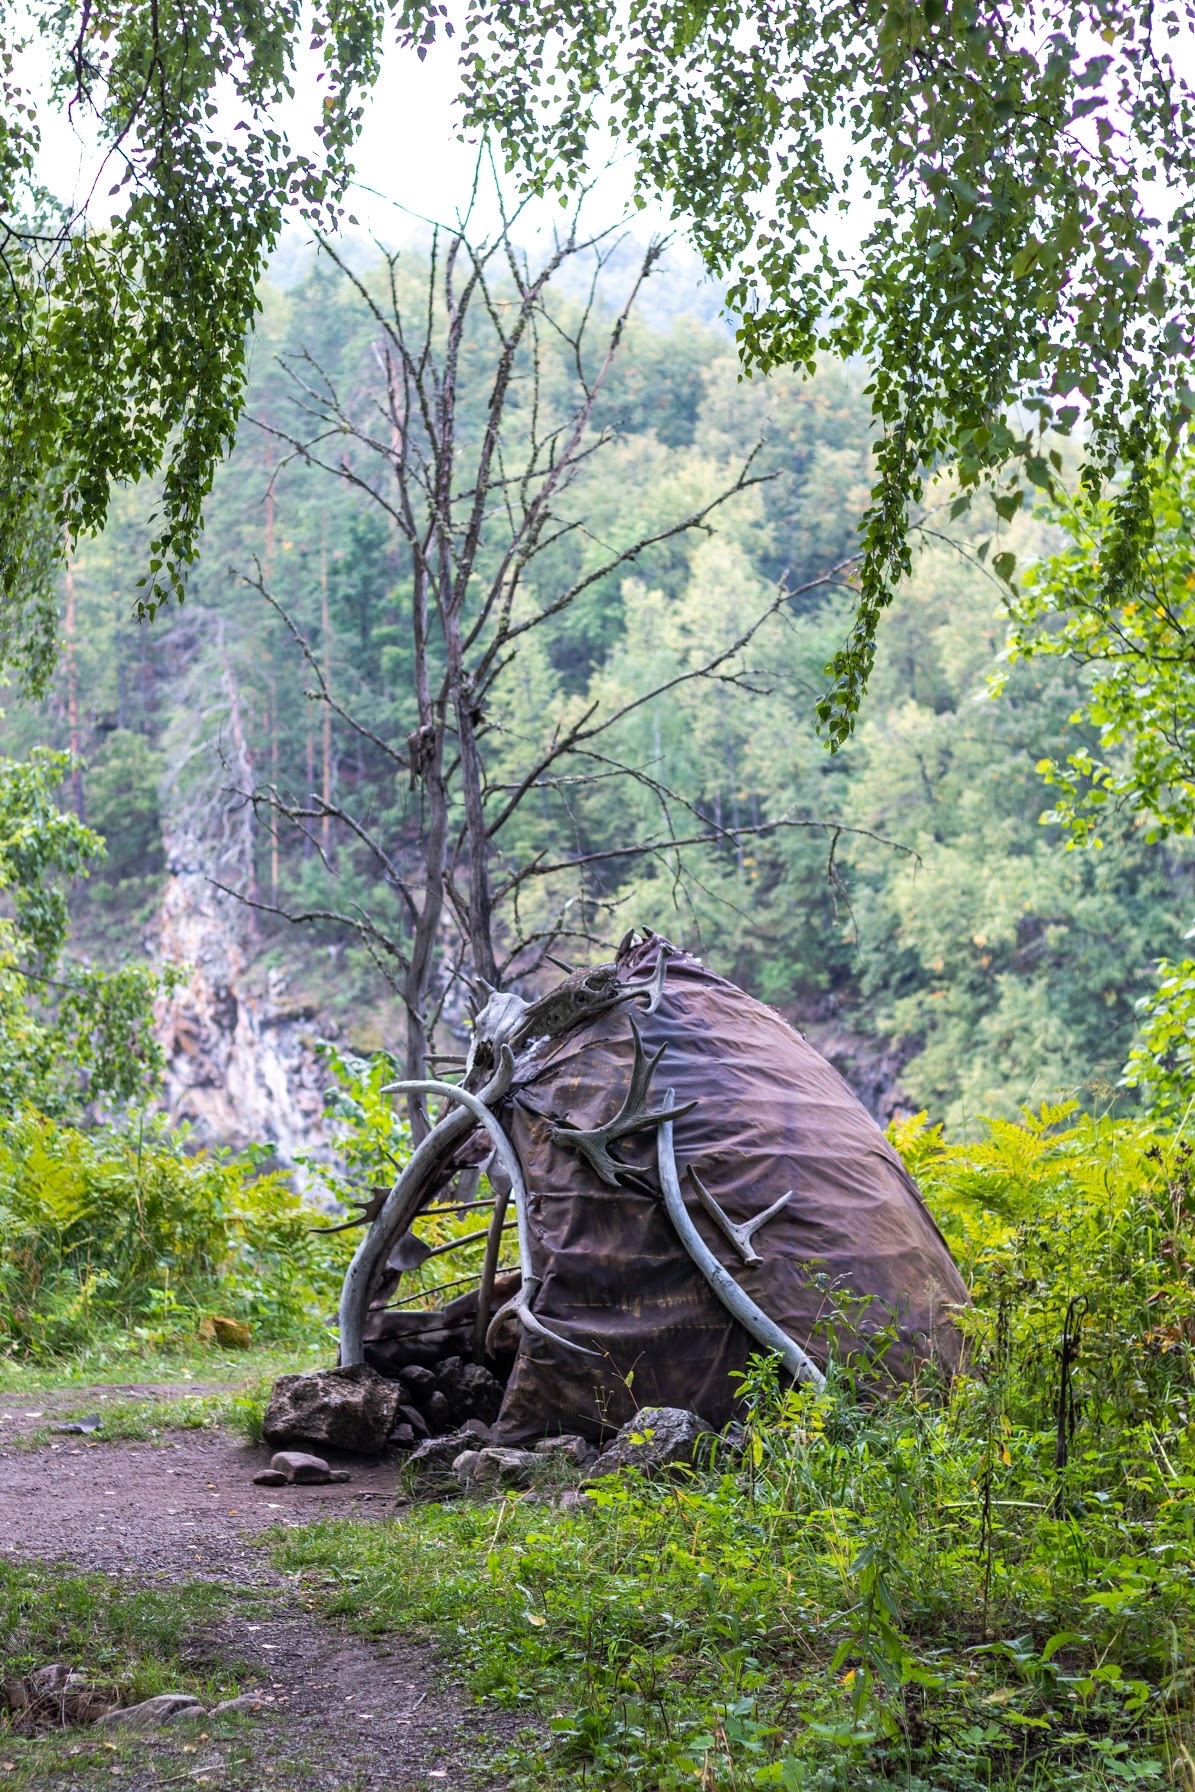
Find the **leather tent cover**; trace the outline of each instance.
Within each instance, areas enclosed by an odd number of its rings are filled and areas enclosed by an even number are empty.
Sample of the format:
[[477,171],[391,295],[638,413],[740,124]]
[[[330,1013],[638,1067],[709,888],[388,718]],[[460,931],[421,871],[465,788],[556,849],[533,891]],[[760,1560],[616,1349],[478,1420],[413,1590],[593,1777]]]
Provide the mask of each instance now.
[[[650,975],[661,949],[671,953],[658,1011],[647,1016],[638,1002],[622,1006],[545,1047],[521,1076],[501,1115],[524,1167],[538,1289],[533,1309],[551,1329],[601,1353],[591,1358],[524,1333],[496,1430],[496,1441],[514,1443],[561,1429],[598,1438],[649,1405],[685,1406],[719,1427],[732,1418],[737,1388],[731,1377],[759,1347],[726,1311],[690,1260],[668,1219],[658,1189],[655,1128],[621,1141],[614,1151],[638,1171],[634,1184],[609,1188],[575,1151],[551,1140],[552,1123],[592,1129],[617,1113],[629,1085],[633,1058],[632,1014],[648,1051],[667,1045],[648,1098],[655,1109],[671,1087],[678,1107],[693,1099],[698,1106],[675,1122],[675,1154],[686,1204],[707,1243],[757,1304],[824,1367],[832,1338],[838,1355],[868,1345],[882,1353],[885,1370],[904,1377],[931,1358],[948,1373],[958,1365],[961,1343],[950,1314],[967,1300],[966,1289],[918,1190],[880,1129],[834,1069],[775,1012],[654,935],[619,957],[619,975],[630,982]],[[697,1200],[686,1173],[691,1165],[733,1222],[748,1220],[791,1188],[794,1199],[754,1236],[761,1264],[746,1266]]]

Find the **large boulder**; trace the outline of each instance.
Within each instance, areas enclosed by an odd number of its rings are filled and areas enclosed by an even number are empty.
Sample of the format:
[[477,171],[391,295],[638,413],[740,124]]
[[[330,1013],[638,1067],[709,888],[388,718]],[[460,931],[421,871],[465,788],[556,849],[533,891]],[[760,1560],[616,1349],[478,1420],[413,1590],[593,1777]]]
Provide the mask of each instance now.
[[263,1424],[264,1438],[273,1445],[320,1444],[327,1448],[376,1457],[384,1452],[396,1419],[401,1390],[365,1364],[337,1368],[282,1376],[275,1382]]
[[696,1413],[677,1407],[644,1407],[617,1433],[588,1472],[590,1480],[631,1467],[646,1471],[691,1464],[700,1453],[702,1439],[713,1440],[711,1428]]

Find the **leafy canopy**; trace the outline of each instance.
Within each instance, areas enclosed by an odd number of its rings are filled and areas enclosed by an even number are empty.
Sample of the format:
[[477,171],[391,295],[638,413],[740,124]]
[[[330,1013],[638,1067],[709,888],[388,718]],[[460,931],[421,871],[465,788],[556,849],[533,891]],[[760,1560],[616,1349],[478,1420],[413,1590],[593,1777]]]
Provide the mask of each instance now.
[[[1126,539],[1130,525],[1120,504],[1087,491],[1053,509],[1052,518],[1070,537],[1065,549],[1033,567],[1012,605],[1014,657],[1064,656],[1086,671],[1085,703],[1072,720],[1090,723],[1097,732],[1096,750],[1081,745],[1062,762],[1046,760],[1038,768],[1059,793],[1047,820],[1062,824],[1074,845],[1099,844],[1098,829],[1109,804],[1144,818],[1150,839],[1191,833],[1195,820],[1195,459],[1185,455],[1149,469],[1153,495],[1136,544]],[[1135,575],[1131,582],[1123,576],[1123,559],[1132,552]]]
[[[868,356],[879,439],[853,631],[834,659],[820,715],[833,745],[849,734],[870,671],[879,617],[909,563],[910,515],[932,470],[954,467],[964,503],[977,486],[996,480],[1002,516],[1056,475],[1041,436],[1088,418],[1088,480],[1127,466],[1123,571],[1131,583],[1146,515],[1151,454],[1189,422],[1195,400],[1185,376],[1193,327],[1192,91],[1172,58],[1192,19],[1179,0],[1143,10],[1125,0],[946,0],[768,5],[682,0],[476,0],[467,11],[461,65],[467,127],[491,130],[532,188],[563,190],[585,178],[595,127],[609,123],[636,154],[641,188],[671,195],[713,273],[728,278],[747,367],[812,366],[819,352]],[[57,59],[57,94],[96,116],[125,205],[105,230],[61,213],[34,185],[37,124],[13,60],[25,13],[0,0],[0,222],[7,270],[0,307],[0,390],[7,478],[0,504],[0,564],[9,652],[43,679],[53,641],[46,619],[47,531],[101,525],[112,483],[165,468],[162,505],[141,602],[150,612],[180,587],[197,550],[203,500],[237,424],[258,275],[287,205],[328,220],[343,193],[364,92],[375,77],[388,8],[379,0],[317,5],[309,23],[325,83],[317,154],[298,152],[277,122],[305,18],[295,0],[114,0],[61,4],[40,23]],[[399,39],[422,55],[448,24],[440,0],[400,0]],[[857,253],[835,248],[828,224],[859,199],[875,213]]]
[[[728,277],[746,367],[813,366],[817,354],[865,355],[871,364],[877,478],[862,529],[864,551],[854,627],[829,667],[833,682],[818,711],[833,745],[849,734],[872,665],[877,620],[909,563],[909,520],[932,470],[955,469],[964,506],[977,486],[993,482],[1000,517],[1011,518],[1031,486],[1050,487],[1062,465],[1042,444],[1047,428],[1066,433],[1085,415],[1089,483],[1126,467],[1124,569],[1146,525],[1149,454],[1188,425],[1195,403],[1186,375],[1195,315],[1192,90],[1172,58],[1193,17],[1181,3],[1143,9],[1129,0],[792,1],[788,6],[738,0],[632,0],[624,10],[597,0],[483,0],[471,10],[464,62],[469,124],[492,128],[535,187],[561,190],[583,174],[596,126],[607,121],[635,153],[641,189],[661,191],[692,216],[694,237],[712,273]],[[857,251],[834,247],[833,216],[874,213]],[[409,0],[402,17],[409,41],[425,42],[436,32],[434,13]],[[1015,562],[1006,552],[994,564],[1009,579]]]
[[246,338],[258,306],[257,284],[288,204],[319,220],[343,191],[362,89],[376,74],[381,10],[364,0],[315,7],[308,23],[323,64],[318,153],[300,154],[274,120],[288,93],[302,8],[291,0],[106,0],[46,8],[37,24],[53,59],[53,97],[97,128],[105,157],[100,180],[119,201],[106,225],[64,207],[36,184],[40,130],[36,104],[20,77],[31,22],[23,3],[0,0],[0,462],[0,649],[35,691],[44,688],[55,658],[54,574],[63,537],[102,526],[113,484],[162,472],[161,502],[139,603],[150,614],[181,586],[198,550],[204,504],[215,468],[232,443],[244,392]]

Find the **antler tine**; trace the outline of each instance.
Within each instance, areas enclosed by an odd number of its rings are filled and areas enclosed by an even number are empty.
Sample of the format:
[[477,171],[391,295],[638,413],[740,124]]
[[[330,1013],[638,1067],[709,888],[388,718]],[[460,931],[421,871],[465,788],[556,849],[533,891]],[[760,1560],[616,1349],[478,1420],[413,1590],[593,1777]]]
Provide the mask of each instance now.
[[523,1328],[566,1348],[588,1356],[599,1357],[601,1353],[583,1346],[552,1331],[533,1313],[530,1303],[539,1285],[537,1278],[528,1278],[517,1293],[496,1312],[490,1322],[485,1335],[485,1350],[491,1357],[498,1329],[508,1315],[514,1314]]
[[775,1352],[795,1379],[812,1385],[820,1394],[826,1387],[825,1375],[811,1357],[752,1300],[711,1252],[688,1214],[680,1189],[674,1148],[671,1105],[672,1091],[665,1092],[665,1114],[657,1135],[658,1166],[661,1190],[666,1211],[686,1251],[719,1300],[730,1313],[765,1350]]
[[650,1016],[657,1011],[662,997],[670,954],[666,947],[660,947],[655,968],[650,978],[626,983],[621,992],[621,1000],[632,1000],[644,994],[648,997],[644,1012]]
[[[657,1125],[665,1116],[667,1110],[649,1110],[647,1100],[651,1081],[666,1048],[666,1041],[648,1058],[634,1016],[630,1018],[634,1049],[634,1058],[629,1089],[617,1114],[596,1129],[583,1130],[566,1123],[549,1128],[552,1140],[580,1153],[603,1182],[612,1187],[619,1187],[619,1176],[633,1173],[632,1168],[612,1156],[609,1147],[622,1138]],[[671,1111],[673,1118],[691,1111],[698,1105],[695,1100]]]
[[737,1251],[745,1264],[755,1264],[763,1261],[751,1242],[755,1233],[786,1206],[793,1196],[791,1189],[760,1213],[746,1222],[736,1223],[731,1221],[721,1206],[703,1185],[694,1169],[690,1165],[688,1176],[703,1206]]

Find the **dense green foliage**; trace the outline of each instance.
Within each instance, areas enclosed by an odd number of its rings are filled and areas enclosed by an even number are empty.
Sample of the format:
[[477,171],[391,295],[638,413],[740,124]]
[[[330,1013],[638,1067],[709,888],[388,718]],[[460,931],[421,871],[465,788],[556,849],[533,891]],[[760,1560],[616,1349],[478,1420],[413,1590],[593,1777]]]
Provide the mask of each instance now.
[[[569,1511],[526,1500],[419,1508],[394,1524],[320,1525],[278,1541],[279,1564],[304,1573],[326,1609],[375,1634],[428,1625],[482,1696],[538,1718],[514,1753],[516,1784],[617,1789],[882,1786],[972,1788],[1021,1784],[1082,1788],[1147,1784],[1183,1767],[1195,1616],[1189,1572],[1195,1481],[1191,1406],[1195,1237],[1189,1151],[1162,1132],[1048,1113],[997,1127],[977,1146],[948,1147],[918,1120],[900,1139],[974,1286],[970,1370],[947,1391],[928,1384],[868,1400],[840,1373],[825,1398],[778,1392],[763,1369],[752,1378],[753,1413],[743,1458],[678,1481],[651,1484],[626,1476],[600,1486],[594,1506]],[[1066,1367],[1058,1355],[1067,1331],[1075,1344]]]
[[[1136,589],[1136,554],[1148,537],[1150,455],[1189,424],[1195,400],[1187,380],[1195,219],[1192,91],[1177,44],[1192,28],[1186,8],[1012,0],[962,4],[774,7],[729,3],[697,10],[668,0],[638,0],[628,8],[487,0],[470,10],[463,63],[469,122],[493,129],[538,191],[584,181],[595,127],[608,124],[632,147],[643,189],[669,196],[715,274],[727,276],[748,367],[808,366],[823,353],[866,356],[878,441],[853,630],[831,660],[832,689],[817,705],[832,745],[849,736],[871,670],[878,620],[910,564],[909,519],[931,470],[954,467],[966,506],[970,491],[1013,466],[996,507],[1009,518],[1033,487],[1050,488],[1062,461],[1041,437],[1050,424],[1067,432],[1086,413],[1086,477],[1095,485],[1122,464],[1132,475],[1117,504],[1127,551],[1102,570],[1103,583]],[[402,16],[410,42],[435,38],[438,8],[407,0]],[[1153,206],[1151,182],[1171,184],[1171,203]],[[1016,561],[1006,549],[993,563],[1007,579]]]
[[0,761],[0,890],[11,912],[0,919],[0,1113],[9,1114],[27,1102],[55,1115],[77,1115],[85,1103],[126,1102],[148,1089],[163,1059],[151,1030],[151,1007],[161,980],[143,967],[130,964],[109,972],[63,961],[69,930],[68,887],[105,853],[102,839],[58,805],[57,794],[67,768],[66,756],[37,748],[26,762]]
[[[605,855],[555,872],[519,893],[524,928],[584,912],[593,954],[644,921],[682,940],[809,1029],[883,1109],[896,1089],[955,1125],[1073,1090],[1097,1106],[1115,1089],[1156,957],[1177,957],[1189,917],[1189,859],[1182,839],[1150,844],[1128,818],[1110,818],[1100,853],[1062,853],[1059,825],[1043,828],[1039,762],[1098,747],[1098,724],[1070,719],[1086,703],[1088,673],[1066,656],[1005,659],[1006,612],[961,520],[925,540],[880,645],[867,723],[843,753],[825,756],[808,713],[824,662],[846,627],[849,596],[815,591],[785,608],[717,688],[680,685],[628,716],[603,749],[642,774],[620,785],[596,762],[540,787],[495,842],[499,869]],[[409,570],[375,504],[257,434],[245,438],[213,489],[206,554],[180,623],[131,624],[135,574],[151,525],[139,494],[121,499],[106,535],[78,558],[77,668],[88,815],[107,832],[109,858],[73,901],[80,946],[106,960],[122,960],[162,886],[158,834],[244,778],[309,810],[324,788],[324,708],[304,695],[318,684],[275,612],[229,575],[254,566],[327,668],[334,701],[379,740],[404,752],[413,717]],[[666,334],[632,324],[595,420],[610,438],[585,467],[569,500],[583,524],[552,548],[534,592],[545,602],[609,550],[724,490],[759,439],[758,471],[773,476],[718,511],[713,535],[663,542],[640,555],[632,576],[598,581],[571,616],[524,640],[486,714],[487,808],[495,817],[541,747],[596,701],[605,714],[716,653],[780,574],[801,586],[847,555],[870,486],[867,406],[859,374],[826,365],[811,384],[781,373],[744,386],[724,338],[680,321]],[[316,367],[365,409],[377,391],[376,323],[349,284],[322,258],[292,293],[267,291],[249,404],[268,427],[298,435],[306,400],[286,368],[314,382]],[[263,811],[236,877],[288,912],[363,913],[401,938],[406,911],[392,878],[340,821],[276,827]],[[343,1025],[354,1050],[401,1049],[406,1016],[348,928],[321,918],[300,935],[262,917],[257,973],[284,966],[296,992]],[[328,719],[328,788],[410,875],[421,842],[422,800],[381,749],[337,712]],[[14,755],[67,734],[60,706],[15,706],[3,721],[0,743]],[[478,432],[486,369],[470,362],[461,396],[463,429]],[[1024,559],[1051,543],[1035,520],[1018,518],[1008,537]],[[398,264],[399,288],[415,295],[425,268],[414,254]],[[229,776],[234,694],[248,759]],[[677,851],[668,839],[723,828],[725,839]],[[561,384],[550,344],[541,402],[547,410]],[[617,848],[657,842],[635,860]]]
[[[257,310],[257,283],[288,203],[317,218],[334,211],[347,175],[345,155],[357,132],[360,91],[376,76],[378,22],[372,9],[337,6],[308,15],[306,23],[325,61],[315,155],[292,148],[275,115],[289,94],[300,9],[290,4],[124,3],[0,8],[0,219],[5,275],[0,311],[0,427],[5,475],[0,501],[0,657],[43,689],[55,659],[53,578],[64,536],[103,525],[113,485],[161,473],[160,511],[140,572],[146,609],[181,591],[198,549],[203,506],[216,467],[234,439],[243,396],[247,337]],[[91,179],[118,201],[106,223],[74,212],[75,196],[47,194],[36,179],[41,125],[26,56],[30,35],[51,60],[51,101],[94,124],[100,151]]]
[[[872,666],[877,621],[909,563],[909,520],[929,470],[949,460],[966,488],[1017,467],[998,504],[1010,516],[1028,487],[1053,481],[1041,440],[1018,421],[1017,402],[1065,430],[1088,407],[1093,478],[1127,464],[1126,539],[1139,542],[1150,454],[1190,420],[1185,351],[1192,324],[1191,93],[1175,43],[1190,25],[1183,9],[1034,3],[794,8],[577,7],[487,0],[466,10],[461,64],[465,128],[491,129],[532,187],[559,190],[587,179],[590,136],[604,122],[632,144],[643,190],[658,190],[689,220],[709,268],[729,286],[748,365],[811,367],[818,352],[869,355],[879,442],[854,629],[832,659],[833,689],[818,707],[833,744],[847,738]],[[161,513],[143,564],[147,610],[184,587],[214,469],[234,437],[244,395],[244,349],[261,268],[289,203],[309,217],[335,217],[389,13],[416,54],[456,28],[439,0],[319,7],[114,0],[102,7],[62,4],[37,21],[53,66],[52,97],[93,119],[103,152],[96,178],[124,197],[104,230],[37,188],[38,111],[20,77],[27,17],[15,4],[0,11],[0,214],[6,269],[0,336],[6,478],[0,529],[7,657],[44,683],[54,652],[46,598],[56,538],[103,524],[113,484],[164,469]],[[296,148],[281,122],[301,39],[309,33],[322,84],[314,154]],[[873,221],[850,252],[833,241],[835,214],[860,206]],[[1165,182],[1174,197],[1159,224],[1148,197]]]
[[133,1353],[194,1339],[204,1318],[213,1314],[248,1320],[262,1339],[286,1339],[322,1335],[322,1322],[333,1309],[348,1253],[344,1235],[322,1236],[311,1231],[313,1215],[277,1173],[254,1177],[243,1165],[185,1153],[178,1138],[147,1122],[123,1133],[107,1128],[88,1134],[26,1111],[10,1119],[0,1154],[0,1353],[24,1359],[47,1359],[96,1344]]
[[[1051,759],[1041,769],[1059,793],[1053,816],[1079,845],[1099,838],[1111,811],[1143,816],[1153,838],[1189,833],[1195,818],[1195,683],[1195,546],[1191,536],[1195,501],[1195,463],[1186,455],[1156,468],[1152,500],[1139,545],[1128,541],[1121,505],[1084,492],[1052,513],[1069,538],[1066,547],[1033,569],[1013,607],[1013,650],[1019,655],[1064,657],[1091,673],[1084,690],[1083,718],[1099,732],[1096,746],[1079,745],[1062,763]],[[1108,587],[1106,568],[1121,565],[1129,554],[1137,556],[1134,574]]]

